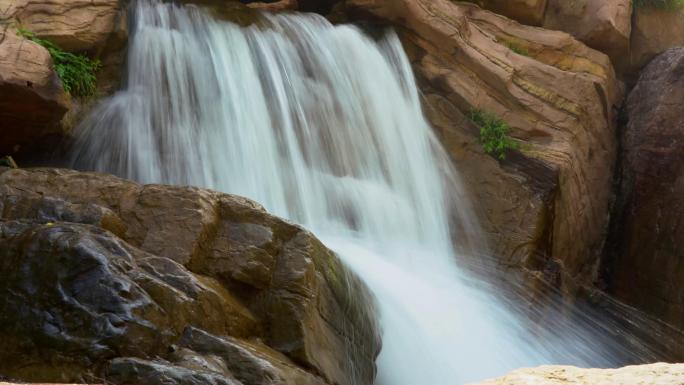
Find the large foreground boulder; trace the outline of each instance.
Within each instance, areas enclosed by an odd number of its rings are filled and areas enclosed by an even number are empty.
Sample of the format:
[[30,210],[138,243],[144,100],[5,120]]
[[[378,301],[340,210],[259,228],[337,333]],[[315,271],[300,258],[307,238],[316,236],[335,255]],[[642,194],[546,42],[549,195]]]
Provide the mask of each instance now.
[[16,31],[0,25],[0,155],[13,153],[23,145],[30,142],[36,138],[60,130],[59,122],[70,106],[69,99],[63,89],[60,81],[52,67],[52,58],[46,49],[37,44],[17,36]]
[[650,365],[634,366],[629,366],[617,369],[587,369],[565,366],[545,366],[527,369],[520,369],[500,378],[494,379],[471,385],[593,385],[679,385],[684,383],[684,364],[669,364],[659,363]]
[[667,51],[647,66],[629,97],[626,106],[627,123],[622,131],[622,145],[619,196],[612,236],[613,254],[607,265],[608,286],[611,293],[628,303],[643,309],[684,331],[684,213],[684,96],[684,47]]
[[171,383],[258,385],[265,384],[373,384],[379,342],[371,301],[365,287],[310,232],[268,214],[257,204],[243,198],[195,188],[137,184],[108,175],[53,169],[0,169],[0,306],[0,338],[5,342],[0,352],[0,374],[28,381],[89,381],[103,377],[116,384]]
[[[492,242],[493,251],[503,264],[531,269],[571,293],[578,283],[590,283],[596,274],[607,229],[616,146],[615,131],[616,106],[622,102],[621,85],[617,82],[608,57],[586,46],[565,33],[525,26],[467,3],[456,3],[446,0],[348,0],[351,10],[395,25],[409,53],[425,99],[425,111],[454,159],[469,193],[479,208],[480,220]],[[511,126],[511,136],[519,143],[520,151],[511,151],[502,162],[485,154],[480,143],[478,129],[464,117],[474,107],[494,114]]]

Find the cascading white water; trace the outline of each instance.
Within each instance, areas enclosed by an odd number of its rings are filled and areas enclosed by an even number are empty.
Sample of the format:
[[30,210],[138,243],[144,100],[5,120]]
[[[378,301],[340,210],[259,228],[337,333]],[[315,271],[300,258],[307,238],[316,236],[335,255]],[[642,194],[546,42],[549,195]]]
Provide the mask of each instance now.
[[[75,162],[80,167],[107,171],[144,182],[159,182],[202,186],[253,198],[274,213],[308,226],[366,282],[378,299],[384,346],[379,359],[378,385],[451,385],[498,375],[513,368],[549,362],[560,356],[576,364],[555,341],[536,343],[520,321],[480,285],[473,283],[458,269],[448,223],[452,203],[448,191],[458,191],[457,178],[424,117],[411,70],[397,37],[391,32],[376,42],[352,26],[333,26],[321,17],[310,15],[266,16],[260,26],[244,27],[214,20],[198,8],[166,4],[152,0],[135,3],[125,88],[99,105],[81,127]],[[465,200],[456,200],[457,215],[463,222],[468,219]],[[584,341],[564,341],[582,351]]]

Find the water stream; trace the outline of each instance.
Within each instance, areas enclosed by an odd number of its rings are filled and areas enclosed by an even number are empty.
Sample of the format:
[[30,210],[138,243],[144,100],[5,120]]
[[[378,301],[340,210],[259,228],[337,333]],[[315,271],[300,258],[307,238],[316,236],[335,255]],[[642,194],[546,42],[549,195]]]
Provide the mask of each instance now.
[[196,7],[173,5],[150,0],[134,3],[125,85],[120,92],[103,101],[80,127],[74,162],[80,168],[101,170],[140,181],[202,186],[252,198],[275,214],[303,224],[324,241],[368,284],[378,301],[384,346],[378,361],[378,385],[452,385],[492,377],[518,367],[550,363],[562,363],[597,366],[611,364],[611,358],[595,340],[581,332],[533,334],[511,305],[459,268],[450,229],[450,215],[457,218],[464,237],[479,231],[459,190],[459,178],[433,134],[423,114],[411,69],[397,36],[389,30],[381,39],[371,39],[354,26],[334,26],[316,14],[267,16],[258,26],[244,27],[215,20]]

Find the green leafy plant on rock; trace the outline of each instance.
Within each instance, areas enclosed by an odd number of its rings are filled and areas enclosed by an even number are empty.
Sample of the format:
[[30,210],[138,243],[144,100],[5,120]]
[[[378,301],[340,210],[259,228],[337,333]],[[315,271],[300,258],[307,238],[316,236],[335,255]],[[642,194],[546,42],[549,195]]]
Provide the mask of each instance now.
[[505,46],[516,54],[529,57],[530,55],[529,51],[522,45],[516,42],[502,39],[497,39],[497,42]]
[[53,59],[55,71],[61,80],[64,90],[71,95],[83,97],[90,96],[94,94],[96,90],[96,77],[95,73],[101,68],[101,63],[97,60],[93,60],[82,54],[74,54],[63,50],[53,43],[47,40],[39,38],[33,33],[24,29],[19,29],[18,34],[23,37],[39,44],[47,49]]
[[514,43],[508,43],[506,44],[508,48],[512,50],[515,53],[519,55],[526,56],[530,56],[529,51],[525,48],[521,46]]
[[635,7],[646,8],[650,8],[666,10],[675,10],[680,9],[684,7],[684,0],[633,0]]
[[505,160],[507,151],[519,148],[519,144],[509,137],[510,126],[493,114],[479,109],[472,109],[469,113],[469,117],[475,125],[479,126],[480,136],[480,142],[485,152],[501,160]]

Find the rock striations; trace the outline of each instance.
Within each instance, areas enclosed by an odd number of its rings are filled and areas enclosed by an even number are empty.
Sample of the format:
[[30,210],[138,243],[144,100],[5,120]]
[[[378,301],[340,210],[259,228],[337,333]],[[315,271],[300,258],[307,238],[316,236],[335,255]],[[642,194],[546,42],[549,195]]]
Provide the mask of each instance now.
[[[505,264],[525,267],[544,274],[567,292],[573,292],[577,282],[591,281],[596,274],[607,229],[616,145],[615,133],[617,108],[622,100],[621,84],[617,81],[608,57],[587,47],[567,34],[522,25],[468,3],[456,3],[446,0],[423,1],[419,0],[349,0],[353,11],[392,23],[397,26],[413,60],[414,68],[425,97],[425,109],[464,178],[470,194],[479,205],[481,221],[493,242],[493,251]],[[484,154],[480,144],[478,130],[463,116],[474,108],[494,113],[511,126],[511,136],[520,143],[520,151],[513,153],[502,163]]]

